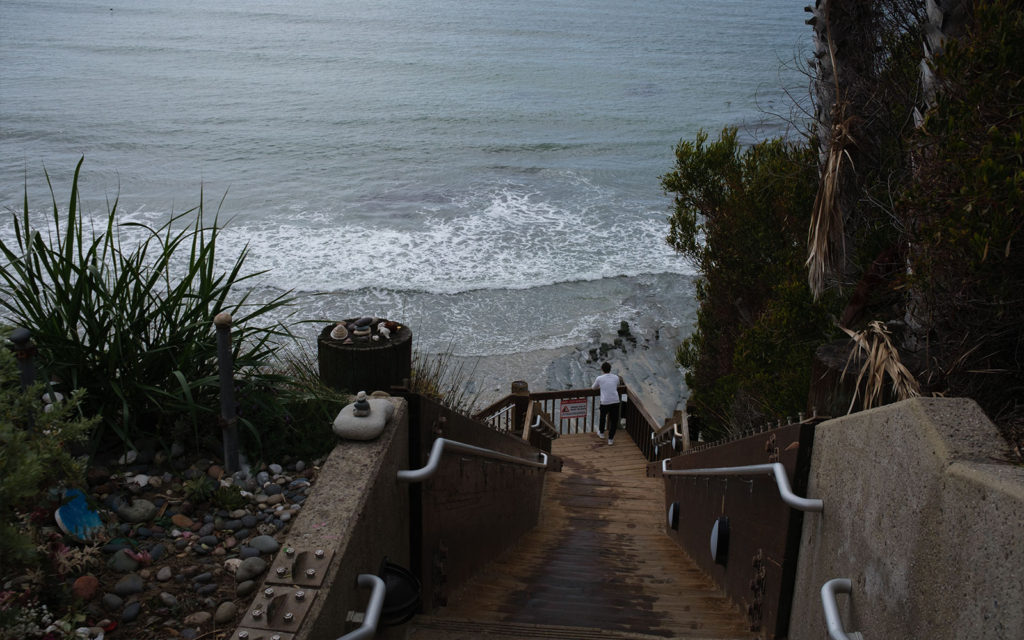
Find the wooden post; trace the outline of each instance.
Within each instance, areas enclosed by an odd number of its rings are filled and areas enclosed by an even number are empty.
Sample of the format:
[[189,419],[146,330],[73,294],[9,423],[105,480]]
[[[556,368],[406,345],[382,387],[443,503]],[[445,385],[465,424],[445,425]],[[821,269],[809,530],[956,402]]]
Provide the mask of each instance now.
[[221,312],[214,319],[214,324],[216,328],[220,386],[221,410],[220,422],[222,429],[224,448],[224,462],[227,473],[234,473],[240,469],[237,423],[235,408],[233,372],[233,360],[231,342],[231,333],[232,319],[229,313]]
[[529,427],[525,423],[529,409],[529,395],[530,393],[527,381],[513,381],[511,384],[511,395],[514,396],[513,423],[511,431],[513,434],[522,435],[524,429]]

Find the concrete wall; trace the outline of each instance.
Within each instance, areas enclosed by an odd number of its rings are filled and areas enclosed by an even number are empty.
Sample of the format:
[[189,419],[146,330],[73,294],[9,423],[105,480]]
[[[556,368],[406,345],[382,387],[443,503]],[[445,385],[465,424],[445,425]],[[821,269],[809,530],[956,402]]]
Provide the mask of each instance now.
[[846,632],[860,631],[866,640],[894,639],[970,640],[1024,639],[1024,467],[1011,463],[996,429],[972,400],[931,398],[910,400],[823,423],[817,427],[807,496],[824,499],[824,513],[805,516],[789,637],[794,640],[826,638],[820,588],[829,578],[851,578],[852,594],[838,596],[839,609]]
[[[404,567],[409,568],[409,487],[396,479],[397,470],[408,469],[408,405],[404,399],[392,399],[396,410],[381,436],[371,441],[339,441],[320,471],[311,494],[291,527],[283,544],[232,639],[239,638],[239,632],[244,631],[249,639],[268,638],[275,633],[288,640],[333,640],[359,626],[345,621],[348,611],[364,612],[371,590],[356,588],[357,576],[362,573],[377,574],[383,557]],[[322,585],[308,588],[298,581],[298,588],[305,591],[308,604],[297,624],[271,623],[280,620],[283,608],[270,612],[263,590],[269,586],[289,606],[294,606],[295,579],[302,580],[302,566],[293,572],[298,576],[282,580],[275,577],[275,568],[292,564],[284,554],[288,546],[301,553],[322,549],[329,555],[323,568]],[[401,637],[400,628],[381,628],[377,638]],[[265,613],[260,619],[254,620],[251,611],[262,608]]]

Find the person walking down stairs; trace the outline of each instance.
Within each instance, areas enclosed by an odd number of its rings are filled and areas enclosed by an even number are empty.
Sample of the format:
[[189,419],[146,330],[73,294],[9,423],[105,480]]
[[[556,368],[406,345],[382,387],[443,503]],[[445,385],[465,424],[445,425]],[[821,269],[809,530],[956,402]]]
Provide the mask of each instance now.
[[611,366],[609,362],[604,362],[601,366],[602,373],[595,380],[591,388],[600,390],[600,400],[599,419],[597,427],[597,434],[599,438],[604,439],[607,427],[607,445],[613,445],[614,438],[619,422],[619,398],[618,387],[623,384],[621,376],[611,373]]

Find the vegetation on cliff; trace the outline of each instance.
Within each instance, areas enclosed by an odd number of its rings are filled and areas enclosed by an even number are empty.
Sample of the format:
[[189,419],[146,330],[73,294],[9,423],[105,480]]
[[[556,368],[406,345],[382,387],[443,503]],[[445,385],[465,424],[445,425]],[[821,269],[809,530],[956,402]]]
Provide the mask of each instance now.
[[809,134],[804,143],[767,141],[741,151],[729,129],[710,145],[705,134],[677,146],[675,168],[662,178],[664,188],[676,198],[668,242],[698,266],[697,295],[701,304],[696,331],[678,350],[698,411],[720,434],[807,409],[813,348],[839,335],[839,327],[855,330],[872,326],[890,331],[903,359],[925,393],[973,397],[984,409],[1018,448],[1024,438],[1024,257],[1019,244],[1024,218],[1024,8],[1006,0],[978,3],[929,64],[935,95],[923,95],[918,77],[926,18],[923,2],[876,0],[870,3],[829,3],[824,26],[831,77],[814,80],[829,83],[831,104],[820,105],[821,137]]

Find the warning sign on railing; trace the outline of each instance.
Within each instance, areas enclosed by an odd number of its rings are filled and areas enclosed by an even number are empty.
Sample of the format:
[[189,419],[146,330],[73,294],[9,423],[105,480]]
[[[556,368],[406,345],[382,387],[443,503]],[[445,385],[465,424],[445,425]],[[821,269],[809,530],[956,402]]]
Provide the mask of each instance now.
[[587,402],[586,398],[573,398],[569,399],[562,399],[560,405],[560,418],[563,420],[569,419],[584,418],[587,414]]

